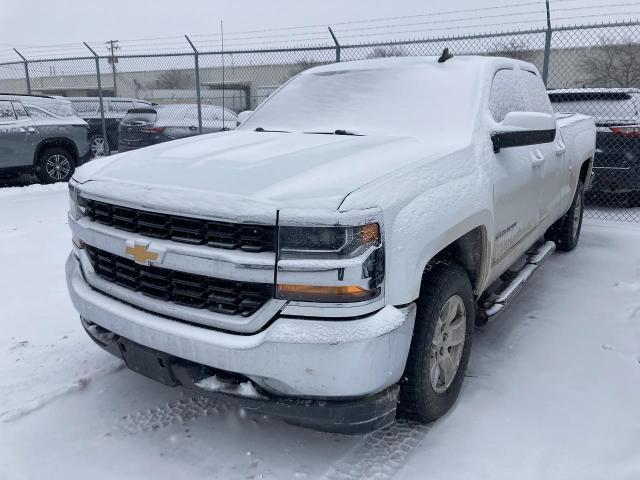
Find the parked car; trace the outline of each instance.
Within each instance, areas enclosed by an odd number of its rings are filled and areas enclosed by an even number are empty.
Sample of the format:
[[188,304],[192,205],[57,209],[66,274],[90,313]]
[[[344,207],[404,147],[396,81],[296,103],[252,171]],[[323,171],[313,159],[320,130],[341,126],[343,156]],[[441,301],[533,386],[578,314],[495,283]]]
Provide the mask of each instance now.
[[[119,142],[118,151],[121,152],[199,134],[198,112],[197,105],[182,104],[180,105],[168,105],[133,109],[128,112],[122,121],[119,128]],[[235,128],[238,118],[236,113],[224,107],[211,105],[202,105],[202,133],[211,133]]]
[[577,114],[556,119],[536,66],[512,58],[442,56],[364,60],[315,67],[302,72],[269,98],[234,131],[173,141],[91,163],[77,171],[70,186],[70,224],[74,246],[65,268],[71,298],[91,339],[139,373],[169,385],[184,385],[203,394],[231,397],[249,410],[278,415],[293,423],[337,432],[362,433],[390,424],[399,407],[404,415],[426,422],[439,418],[454,404],[464,379],[475,325],[499,313],[541,262],[556,248],[567,252],[577,246],[581,229],[584,189],[589,185],[596,133],[593,118]]
[[[67,99],[71,101],[76,112],[89,124],[91,153],[93,157],[105,155],[105,146],[102,127],[102,122],[99,105],[99,98],[95,97],[71,97]],[[116,151],[118,148],[118,127],[120,122],[125,116],[128,111],[133,108],[146,107],[151,106],[151,103],[140,99],[113,97],[104,97],[103,99],[108,146],[111,151]]]
[[34,173],[43,184],[70,180],[75,168],[87,159],[89,150],[87,123],[76,115],[69,102],[51,97],[5,94],[0,94],[0,174]]
[[595,117],[597,129],[597,148],[594,163],[594,180],[589,194],[614,194],[624,196],[629,207],[640,203],[640,89],[630,88],[579,88],[575,89],[550,90],[549,94],[555,112],[577,112]]

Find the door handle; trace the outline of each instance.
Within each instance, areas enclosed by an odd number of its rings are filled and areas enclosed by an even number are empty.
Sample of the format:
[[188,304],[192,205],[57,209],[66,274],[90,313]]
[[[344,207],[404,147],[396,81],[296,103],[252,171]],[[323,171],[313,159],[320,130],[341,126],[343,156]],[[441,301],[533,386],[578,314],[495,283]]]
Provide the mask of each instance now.
[[191,125],[193,126],[189,126],[189,130],[194,131],[198,129],[198,127]]
[[29,128],[20,127],[20,133],[25,134],[33,134],[37,133],[34,127],[27,127]]
[[537,149],[532,152],[531,153],[533,158],[532,160],[532,164],[533,168],[538,167],[545,163],[545,158],[541,151]]

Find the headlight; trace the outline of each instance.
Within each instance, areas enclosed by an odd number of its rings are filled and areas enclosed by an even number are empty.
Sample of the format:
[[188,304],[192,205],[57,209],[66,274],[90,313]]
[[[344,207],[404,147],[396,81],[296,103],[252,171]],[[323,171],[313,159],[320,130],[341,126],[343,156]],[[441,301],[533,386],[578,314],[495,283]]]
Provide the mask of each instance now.
[[381,287],[384,276],[384,252],[379,223],[371,223],[359,226],[325,226],[321,227],[279,226],[277,294],[278,298],[296,301],[340,303],[365,301],[377,297],[381,292]]
[[71,216],[74,220],[77,220],[84,216],[85,208],[85,203],[84,199],[80,196],[80,192],[78,188],[71,183],[68,184],[70,199],[69,208],[69,212]]
[[373,223],[362,226],[351,227],[303,227],[283,226],[279,228],[279,250],[281,259],[308,257],[331,259],[342,258],[351,258],[362,254],[367,248],[381,245],[380,230],[378,223]]

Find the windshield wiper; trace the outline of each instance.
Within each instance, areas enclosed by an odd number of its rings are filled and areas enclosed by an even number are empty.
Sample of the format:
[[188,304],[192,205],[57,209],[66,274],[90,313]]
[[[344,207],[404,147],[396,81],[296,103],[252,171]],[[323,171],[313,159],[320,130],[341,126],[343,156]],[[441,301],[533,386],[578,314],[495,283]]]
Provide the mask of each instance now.
[[291,132],[283,130],[269,130],[265,129],[262,127],[258,127],[253,130],[256,132],[266,132],[285,133],[291,133]]
[[325,132],[323,131],[312,131],[304,132],[302,133],[311,134],[315,134],[334,135],[338,135],[359,136],[365,136],[362,134],[351,131],[343,129],[337,129],[332,132],[330,131]]

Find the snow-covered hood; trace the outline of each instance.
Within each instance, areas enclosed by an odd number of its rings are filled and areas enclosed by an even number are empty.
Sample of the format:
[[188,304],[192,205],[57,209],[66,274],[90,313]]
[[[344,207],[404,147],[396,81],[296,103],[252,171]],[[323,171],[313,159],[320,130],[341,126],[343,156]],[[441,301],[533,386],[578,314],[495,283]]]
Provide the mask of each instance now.
[[288,207],[295,208],[336,209],[347,195],[360,187],[422,158],[442,155],[451,150],[442,145],[425,148],[423,141],[407,137],[360,136],[232,131],[170,142],[94,161],[77,170],[74,179],[102,196],[126,199],[135,197],[149,206],[156,200],[185,209],[189,203],[194,209],[208,200],[224,209],[221,203],[229,207],[229,215],[234,213],[233,205],[242,203],[245,208],[258,204],[269,209]]

